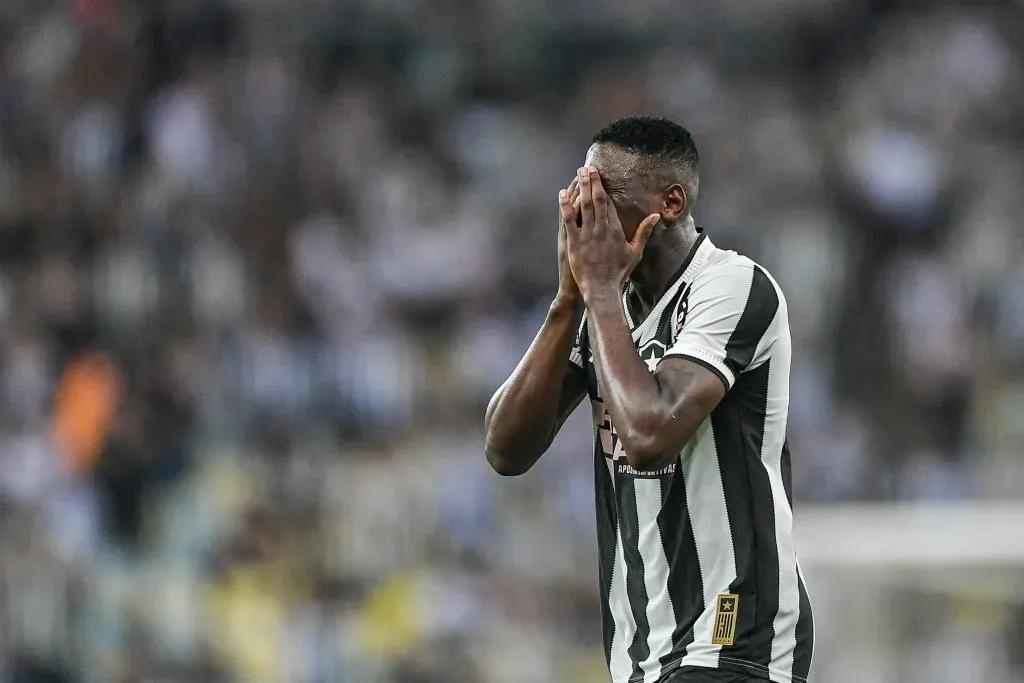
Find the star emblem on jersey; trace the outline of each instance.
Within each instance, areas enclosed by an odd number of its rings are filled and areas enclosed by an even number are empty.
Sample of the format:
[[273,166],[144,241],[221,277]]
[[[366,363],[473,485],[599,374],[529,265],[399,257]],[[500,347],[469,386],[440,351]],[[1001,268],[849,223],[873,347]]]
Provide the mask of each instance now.
[[641,358],[646,364],[650,372],[654,372],[665,353],[666,349],[665,345],[661,341],[653,340],[643,346],[639,352]]

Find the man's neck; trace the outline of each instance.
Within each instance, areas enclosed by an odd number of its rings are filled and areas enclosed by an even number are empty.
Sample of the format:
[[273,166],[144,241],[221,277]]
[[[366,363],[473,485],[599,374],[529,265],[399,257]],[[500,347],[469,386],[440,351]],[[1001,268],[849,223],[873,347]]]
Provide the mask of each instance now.
[[630,280],[643,302],[649,306],[653,306],[671,284],[671,280],[690,253],[699,236],[692,217],[687,218],[671,226],[657,226],[646,247],[642,260],[631,275]]

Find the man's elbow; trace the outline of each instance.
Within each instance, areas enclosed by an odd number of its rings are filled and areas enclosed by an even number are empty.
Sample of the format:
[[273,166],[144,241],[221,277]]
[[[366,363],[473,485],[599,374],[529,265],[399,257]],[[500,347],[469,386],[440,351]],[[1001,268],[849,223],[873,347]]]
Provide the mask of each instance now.
[[635,470],[639,472],[647,472],[657,470],[666,466],[672,459],[671,454],[659,451],[637,451],[627,451],[627,460],[630,466]]
[[515,477],[526,473],[532,465],[532,463],[525,463],[520,459],[512,458],[499,454],[487,452],[486,459],[489,465],[496,474],[503,477]]
[[620,435],[629,465],[636,471],[649,471],[661,469],[670,463],[678,456],[681,449],[670,444],[659,433],[653,432],[635,432],[625,437]]
[[486,461],[495,473],[504,477],[513,477],[522,475],[529,471],[533,465],[539,458],[539,454],[534,454],[524,449],[494,443],[491,439],[487,439],[484,450]]

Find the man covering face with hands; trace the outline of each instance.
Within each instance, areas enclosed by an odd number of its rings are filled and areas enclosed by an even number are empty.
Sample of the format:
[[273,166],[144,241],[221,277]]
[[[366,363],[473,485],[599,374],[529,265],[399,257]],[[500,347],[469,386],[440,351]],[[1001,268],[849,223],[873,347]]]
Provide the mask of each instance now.
[[679,125],[663,119],[636,117],[617,121],[598,132],[574,181],[559,194],[559,287],[540,332],[514,372],[491,399],[486,416],[486,457],[499,475],[522,475],[542,456],[566,418],[587,395],[595,420],[594,461],[604,644],[613,683],[643,683],[763,680],[804,683],[810,669],[813,634],[811,609],[793,546],[789,450],[786,442],[791,344],[786,298],[770,275],[750,259],[715,246],[690,215],[699,187],[698,155],[690,134]]

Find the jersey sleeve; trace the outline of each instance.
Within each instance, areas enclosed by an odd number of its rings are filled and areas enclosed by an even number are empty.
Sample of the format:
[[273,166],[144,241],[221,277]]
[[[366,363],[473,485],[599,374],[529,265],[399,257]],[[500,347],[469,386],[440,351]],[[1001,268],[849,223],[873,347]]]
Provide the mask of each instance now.
[[715,373],[730,390],[738,376],[749,368],[758,366],[767,358],[777,333],[777,317],[780,301],[775,284],[759,266],[748,262],[719,267],[698,276],[676,309],[674,323],[678,332],[673,343],[663,358],[681,357],[701,365]]
[[574,343],[569,356],[569,363],[570,367],[581,371],[585,369],[583,358],[583,347],[585,344],[584,336],[587,325],[587,321],[586,312],[584,312],[581,323],[576,334]]

